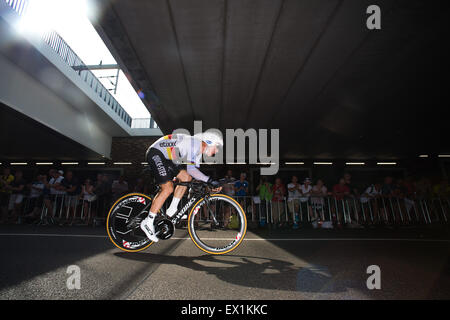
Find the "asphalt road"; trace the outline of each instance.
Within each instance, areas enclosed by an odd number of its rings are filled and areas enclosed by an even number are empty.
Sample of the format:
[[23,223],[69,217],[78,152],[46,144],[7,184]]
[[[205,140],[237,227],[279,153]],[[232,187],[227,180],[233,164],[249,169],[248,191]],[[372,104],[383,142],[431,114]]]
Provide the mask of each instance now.
[[[450,299],[450,238],[442,232],[419,232],[415,230],[346,230],[342,231],[316,230],[248,232],[243,244],[230,254],[223,256],[211,256],[200,251],[188,238],[186,230],[178,230],[172,239],[160,242],[139,253],[125,253],[114,247],[107,237],[104,228],[80,227],[63,227],[0,226],[0,299],[248,299]],[[367,267],[374,264],[380,267],[381,289],[368,290],[366,283],[368,276]],[[80,289],[69,290],[66,283],[70,275],[66,272],[71,264],[80,267]]]

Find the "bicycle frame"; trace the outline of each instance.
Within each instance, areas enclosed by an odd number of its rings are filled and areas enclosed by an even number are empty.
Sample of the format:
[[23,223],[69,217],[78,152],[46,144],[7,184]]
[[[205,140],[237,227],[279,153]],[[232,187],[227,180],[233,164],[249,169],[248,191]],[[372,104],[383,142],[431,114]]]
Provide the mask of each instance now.
[[[206,199],[206,205],[210,214],[212,215],[215,224],[218,225],[218,223],[214,213],[210,210],[208,198],[210,194],[205,190],[207,185],[203,182],[191,181],[193,182],[185,182],[175,181],[173,186],[184,186],[188,187],[188,198],[191,192],[193,193],[187,204],[184,205],[170,221],[175,225],[180,222],[183,215],[191,209],[192,205],[202,198]],[[151,201],[147,206],[128,223],[128,226],[130,226],[144,213],[148,213],[152,203]],[[151,197],[153,199],[159,193],[160,187],[158,184],[156,195]]]

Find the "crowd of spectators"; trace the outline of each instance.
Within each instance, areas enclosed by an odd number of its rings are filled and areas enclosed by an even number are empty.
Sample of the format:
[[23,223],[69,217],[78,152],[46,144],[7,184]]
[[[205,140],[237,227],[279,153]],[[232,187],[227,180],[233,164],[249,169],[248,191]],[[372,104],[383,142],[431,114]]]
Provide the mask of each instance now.
[[105,218],[105,214],[114,200],[131,191],[145,192],[142,181],[138,181],[134,190],[130,190],[127,182],[122,175],[116,180],[110,181],[108,175],[99,173],[94,180],[88,178],[81,180],[70,170],[66,171],[50,169],[48,174],[38,174],[31,181],[24,180],[22,170],[16,170],[13,175],[9,168],[4,168],[0,178],[0,223],[16,224],[26,222],[35,222],[42,218],[43,211],[52,213],[45,216],[56,216],[64,218],[59,223],[71,225],[76,222],[87,225],[93,224],[94,218]]
[[[305,226],[322,227],[341,227],[349,221],[356,222],[369,221],[368,212],[371,214],[370,223],[389,223],[388,214],[396,221],[401,219],[402,209],[409,214],[414,206],[417,199],[439,197],[447,199],[447,205],[450,194],[450,187],[446,178],[433,185],[427,177],[415,181],[410,177],[395,179],[388,175],[381,181],[375,181],[364,186],[353,184],[351,174],[345,173],[333,184],[326,185],[323,179],[311,179],[310,177],[293,175],[284,181],[280,176],[271,177],[261,176],[258,184],[254,186],[250,185],[245,172],[240,173],[238,178],[234,178],[232,170],[228,170],[221,180],[223,184],[223,193],[235,198],[252,218],[256,218],[262,226],[269,222],[280,227],[288,226],[297,229]],[[148,193],[147,186],[143,179],[139,178],[130,186],[123,175],[114,180],[107,174],[98,173],[95,179],[87,178],[82,180],[70,170],[66,171],[52,169],[46,174],[39,174],[29,181],[24,178],[21,170],[16,170],[13,174],[9,168],[4,168],[0,178],[0,223],[31,223],[41,220],[43,210],[64,219],[59,223],[71,225],[75,222],[87,225],[93,224],[95,219],[104,219],[107,212],[114,201],[126,193],[133,192]],[[399,211],[390,210],[386,202],[393,198],[402,200],[398,203]]]
[[[412,211],[416,209],[416,201],[428,198],[431,202],[419,208],[429,216],[431,212],[437,215],[436,220],[450,218],[450,187],[446,178],[433,185],[427,177],[415,181],[410,177],[394,179],[390,176],[383,177],[381,181],[377,181],[363,185],[353,184],[351,173],[344,173],[337,183],[326,186],[323,179],[319,178],[313,181],[310,177],[305,177],[300,181],[298,175],[292,175],[289,181],[283,181],[281,177],[275,176],[272,184],[267,176],[262,176],[253,194],[249,191],[249,184],[245,179],[245,173],[241,173],[239,180],[234,179],[230,169],[223,181],[228,182],[229,186],[224,188],[224,192],[237,198],[241,204],[245,202],[246,212],[253,212],[263,226],[268,220],[275,225],[280,227],[291,226],[295,229],[305,226],[333,228],[342,228],[343,226],[362,227],[362,224],[383,224],[390,225],[407,219],[403,215],[413,216]],[[436,207],[433,199],[438,199],[440,208]],[[420,221],[419,215],[414,211],[414,216]]]

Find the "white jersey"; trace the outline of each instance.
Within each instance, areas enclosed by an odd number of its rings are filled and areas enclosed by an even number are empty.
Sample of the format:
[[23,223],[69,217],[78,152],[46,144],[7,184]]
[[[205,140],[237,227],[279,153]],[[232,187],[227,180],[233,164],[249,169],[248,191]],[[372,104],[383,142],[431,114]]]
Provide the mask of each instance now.
[[197,169],[200,165],[202,157],[202,141],[192,136],[181,134],[176,134],[172,135],[169,135],[162,137],[152,144],[148,149],[155,149],[161,152],[165,158],[173,162],[177,165],[186,164],[187,172],[194,178],[201,181],[208,181],[209,177],[205,175],[199,170]]
[[202,156],[201,149],[201,141],[191,136],[182,134],[176,134],[174,135],[167,135],[159,139],[150,146],[150,148],[154,148],[160,151],[164,155],[166,159],[172,160],[174,163],[181,164],[185,164],[194,165],[199,168]]

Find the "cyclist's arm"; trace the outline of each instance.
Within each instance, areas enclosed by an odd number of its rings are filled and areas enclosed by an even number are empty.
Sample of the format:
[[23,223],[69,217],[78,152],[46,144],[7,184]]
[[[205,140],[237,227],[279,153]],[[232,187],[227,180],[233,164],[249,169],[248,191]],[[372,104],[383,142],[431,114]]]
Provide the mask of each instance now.
[[205,175],[198,169],[193,165],[187,165],[187,170],[188,174],[192,176],[194,179],[206,182],[208,181],[209,177]]

